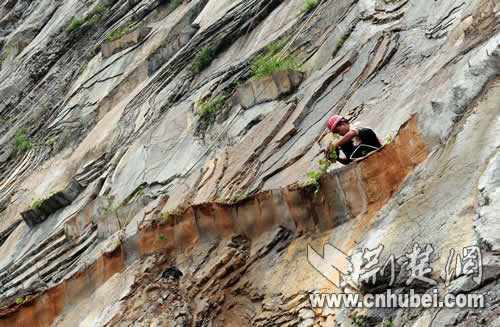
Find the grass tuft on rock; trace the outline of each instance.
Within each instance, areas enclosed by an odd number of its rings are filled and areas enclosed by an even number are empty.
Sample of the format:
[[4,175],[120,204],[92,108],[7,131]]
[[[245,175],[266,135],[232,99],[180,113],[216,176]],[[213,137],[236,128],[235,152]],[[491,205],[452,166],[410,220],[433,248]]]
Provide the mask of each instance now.
[[87,20],[84,18],[76,18],[72,20],[72,22],[63,30],[67,33],[69,33],[80,28],[85,22]]
[[267,52],[267,56],[273,56],[279,52],[286,44],[290,39],[292,37],[289,35],[282,40],[274,42],[269,43],[266,47]]
[[203,119],[208,119],[218,111],[225,103],[225,98],[222,96],[217,96],[217,97],[198,103],[200,114]]
[[98,4],[92,9],[91,14],[92,15],[89,20],[89,21],[92,25],[96,25],[97,24],[104,18],[108,16],[109,16],[109,11],[105,9],[102,5]]
[[314,10],[318,5],[318,0],[306,0],[304,5],[300,10],[298,14],[298,16],[305,14],[307,14]]
[[11,143],[15,146],[14,147],[11,153],[11,157],[15,157],[19,154],[23,153],[27,150],[29,150],[32,146],[30,140],[26,138],[27,127],[21,127],[16,131],[16,135],[14,137]]
[[211,62],[215,56],[215,52],[211,45],[207,45],[202,47],[198,53],[197,53],[192,67],[192,71],[196,74],[197,74],[207,67]]
[[285,69],[298,69],[301,65],[297,64],[295,56],[289,55],[283,58],[259,56],[254,59],[251,70],[252,74],[251,80],[257,79]]
[[134,30],[141,24],[139,22],[138,24],[134,24],[127,27],[122,28],[114,32],[107,37],[108,41],[112,41],[120,37],[125,34]]

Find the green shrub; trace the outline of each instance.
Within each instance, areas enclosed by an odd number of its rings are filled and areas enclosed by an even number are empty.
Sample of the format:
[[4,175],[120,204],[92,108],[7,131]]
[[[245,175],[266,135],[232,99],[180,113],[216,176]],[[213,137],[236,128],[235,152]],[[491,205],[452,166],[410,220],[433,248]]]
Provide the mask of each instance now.
[[25,135],[27,131],[27,127],[21,127],[16,131],[16,135],[12,141],[12,143],[14,147],[11,154],[13,157],[17,156],[19,154],[23,153],[27,150],[31,148],[32,146],[31,142],[27,139]]
[[337,42],[336,47],[337,45],[337,48],[343,47],[342,46],[344,42],[344,40],[343,39],[339,39]]
[[102,17],[101,15],[94,15],[90,18],[89,22],[90,24],[95,25],[99,23],[101,21]]
[[100,4],[98,4],[91,10],[91,14],[94,15],[104,15],[105,11],[106,11],[104,7]]
[[68,33],[69,33],[73,31],[73,30],[77,30],[77,29],[86,22],[85,18],[76,18],[72,20],[72,22],[63,30]]
[[197,74],[207,67],[211,62],[215,56],[215,52],[211,45],[207,45],[202,47],[198,53],[197,53],[192,67],[192,71],[196,74]]
[[258,56],[253,60],[251,71],[252,71],[252,75],[251,79],[257,79],[271,74],[278,71],[289,68],[290,69],[298,69],[299,65],[297,64],[295,56],[288,56],[282,59],[271,57]]
[[92,25],[94,25],[98,24],[101,20],[103,18],[109,16],[109,11],[102,6],[103,5],[97,4],[91,11],[91,15],[92,15],[89,21]]
[[20,304],[24,302],[24,299],[20,297],[19,297],[17,298],[16,299],[16,304]]
[[286,44],[290,39],[292,37],[288,35],[282,40],[274,42],[269,43],[266,47],[267,52],[267,56],[273,56],[281,50]]
[[225,98],[222,96],[218,96],[214,98],[206,100],[206,101],[198,103],[199,108],[201,117],[205,119],[207,119],[210,117],[222,107],[225,103]]
[[302,15],[303,14],[307,14],[316,8],[318,4],[318,0],[306,0],[304,5],[300,10],[298,14],[298,16]]

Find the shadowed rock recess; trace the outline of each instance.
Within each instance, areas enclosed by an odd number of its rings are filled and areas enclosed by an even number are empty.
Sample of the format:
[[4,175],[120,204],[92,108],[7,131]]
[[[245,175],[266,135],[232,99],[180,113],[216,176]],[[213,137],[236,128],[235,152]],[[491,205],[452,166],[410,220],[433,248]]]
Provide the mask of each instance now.
[[[498,1],[334,0],[164,0],[0,0],[0,326],[415,326],[499,326],[500,264],[500,79],[500,6]],[[431,294],[436,286],[439,294],[483,294],[484,308],[360,308],[312,306],[310,293],[384,293],[389,288],[395,293],[415,291]],[[322,169],[323,149],[335,138],[326,128],[327,119],[336,114],[367,123],[385,143],[382,149],[346,166],[335,162],[316,182],[307,174]],[[327,242],[352,258],[351,273],[338,288],[307,262],[311,248],[321,255]],[[417,246],[431,251],[420,276],[435,281],[437,285],[419,280],[404,261]],[[377,280],[356,282],[354,277],[373,268],[369,250],[378,249],[383,245],[378,264]],[[392,259],[395,264],[395,279],[390,281],[381,267]],[[325,252],[325,262],[339,269],[341,261]],[[465,248],[479,250],[481,262],[477,263]],[[459,257],[467,268],[475,261],[475,271],[460,269]]]

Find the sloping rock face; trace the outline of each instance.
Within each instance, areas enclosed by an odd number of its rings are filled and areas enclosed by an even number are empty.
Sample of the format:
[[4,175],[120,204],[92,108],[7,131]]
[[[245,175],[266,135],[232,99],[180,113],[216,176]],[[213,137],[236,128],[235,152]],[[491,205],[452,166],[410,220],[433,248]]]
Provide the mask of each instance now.
[[276,100],[293,92],[301,82],[303,77],[303,73],[289,69],[285,69],[259,79],[250,81],[239,86],[236,91],[239,103],[242,108],[246,109],[258,104],[269,101]]
[[[154,0],[51,1],[3,0],[0,9],[0,326],[371,326],[499,326],[500,228],[498,217],[499,187],[500,105],[500,7],[496,1],[322,0],[311,11],[303,11],[305,1],[211,0],[160,1]],[[317,180],[311,181],[308,172],[319,171],[324,148],[334,137],[326,131],[326,119],[335,113],[368,123],[387,144],[379,151],[346,167],[335,163]],[[313,304],[311,294],[348,292],[366,297],[389,289],[396,293],[407,293],[411,289],[422,293],[483,295],[483,307],[347,308]],[[81,187],[69,203],[49,209],[42,219],[23,221],[20,214],[37,199],[45,199],[75,180]],[[254,58],[273,55],[277,58],[291,54],[300,65],[301,73],[285,70],[253,82]],[[141,29],[126,36],[103,54],[107,37],[117,30],[140,23]],[[198,112],[198,99],[217,99],[222,105],[208,115]],[[308,262],[313,250],[327,272]],[[419,270],[406,262],[418,253]],[[393,277],[384,274],[392,261]],[[343,283],[331,283],[339,273]],[[264,92],[256,100],[256,86]]]

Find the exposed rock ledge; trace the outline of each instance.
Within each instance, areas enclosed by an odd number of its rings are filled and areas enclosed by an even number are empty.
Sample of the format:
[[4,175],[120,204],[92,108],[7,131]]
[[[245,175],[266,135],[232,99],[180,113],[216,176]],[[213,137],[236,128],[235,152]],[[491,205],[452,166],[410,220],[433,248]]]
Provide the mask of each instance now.
[[[26,301],[21,304],[15,304],[16,295],[11,296],[11,304],[0,310],[0,318],[7,323],[28,325],[32,323],[38,326],[49,326],[60,313],[71,303],[75,303],[84,296],[93,292],[115,273],[127,267],[127,262],[131,262],[131,258],[147,256],[158,252],[172,256],[192,251],[201,244],[207,244],[229,239],[235,235],[242,235],[250,240],[257,240],[260,236],[277,228],[292,231],[297,238],[304,233],[330,230],[359,215],[364,216],[363,220],[370,220],[398,188],[417,165],[425,160],[428,154],[426,147],[418,131],[417,120],[414,115],[400,130],[394,141],[362,161],[353,163],[344,168],[335,170],[320,180],[320,196],[315,197],[309,186],[303,187],[292,185],[286,188],[262,192],[234,204],[208,203],[190,207],[179,214],[171,214],[165,219],[156,211],[151,212],[149,216],[145,216],[135,232],[121,237],[89,266],[85,265],[71,275],[67,275],[63,282],[48,289],[26,295]],[[78,230],[79,217],[68,222],[64,230]],[[81,235],[88,234],[89,227],[96,225],[92,222],[81,231]],[[24,314],[23,310],[31,310],[31,315]],[[25,321],[25,319],[35,319],[36,321]]]

